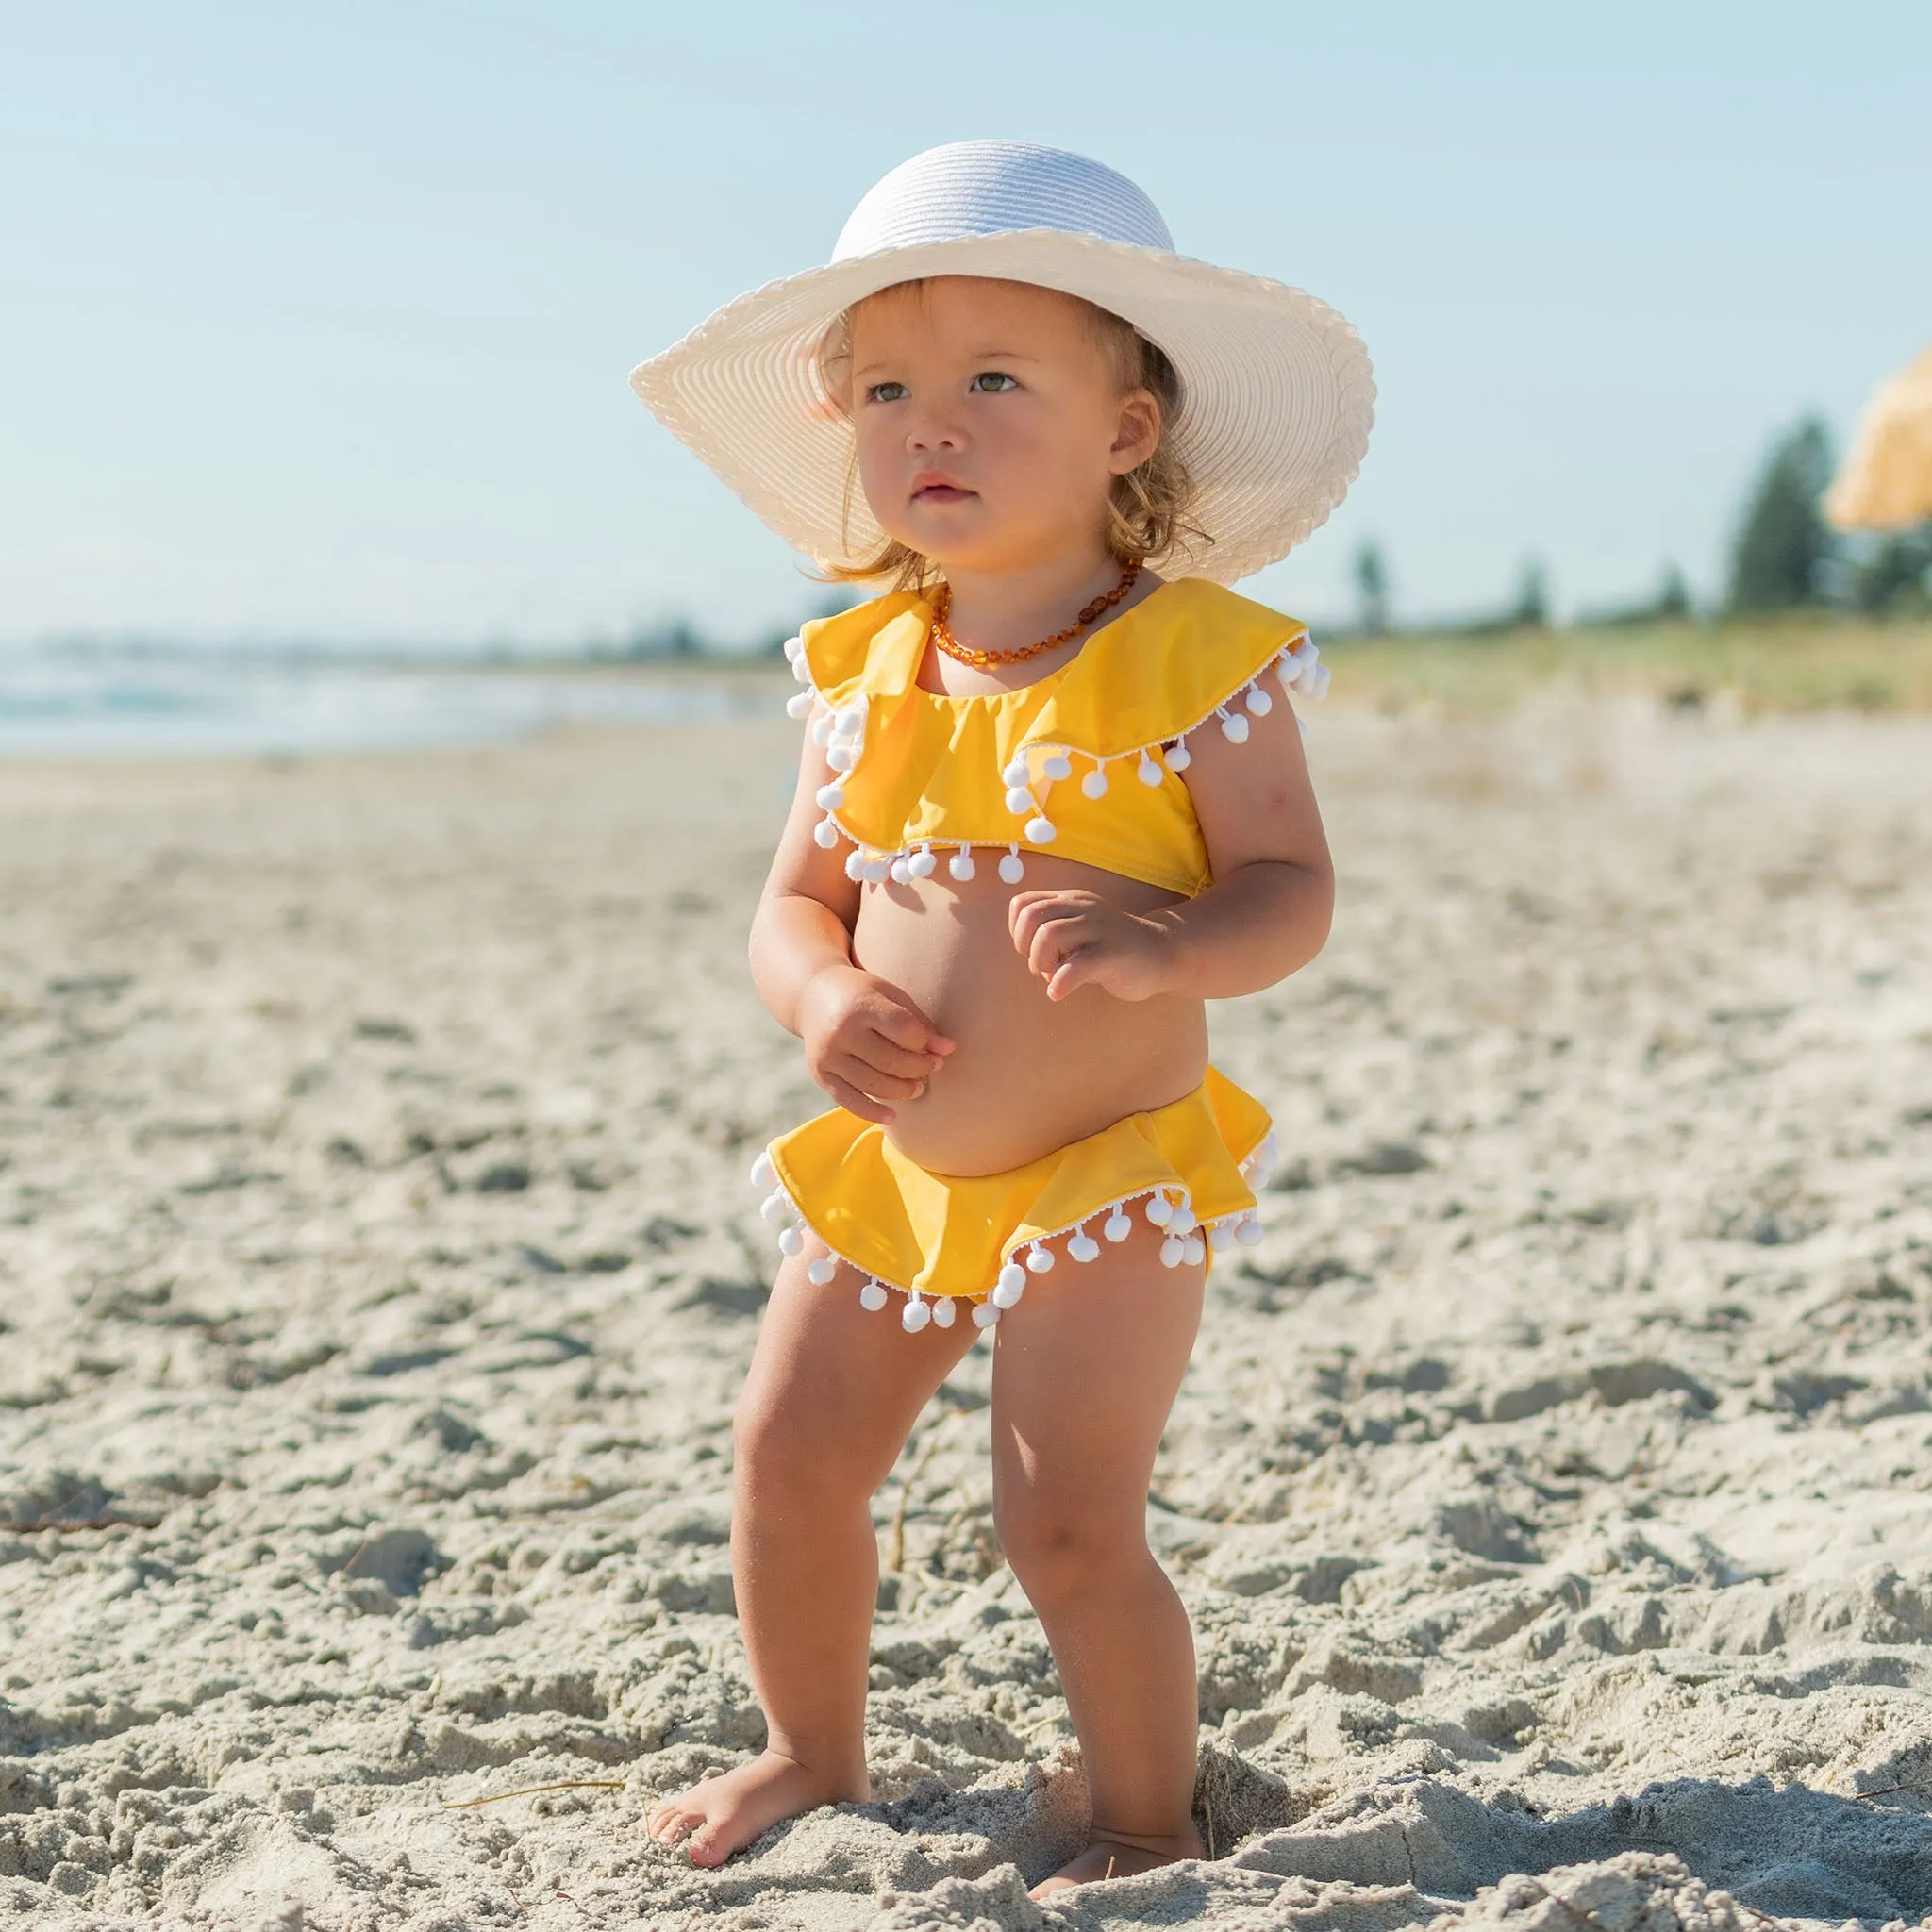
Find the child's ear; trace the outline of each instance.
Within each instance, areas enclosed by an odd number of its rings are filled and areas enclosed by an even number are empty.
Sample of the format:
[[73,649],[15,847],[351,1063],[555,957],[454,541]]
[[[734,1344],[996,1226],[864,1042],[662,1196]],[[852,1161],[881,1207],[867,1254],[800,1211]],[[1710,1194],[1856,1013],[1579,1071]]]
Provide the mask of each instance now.
[[1110,450],[1110,465],[1115,475],[1125,475],[1151,458],[1158,444],[1161,432],[1161,411],[1157,398],[1147,389],[1134,389],[1122,398],[1115,440]]

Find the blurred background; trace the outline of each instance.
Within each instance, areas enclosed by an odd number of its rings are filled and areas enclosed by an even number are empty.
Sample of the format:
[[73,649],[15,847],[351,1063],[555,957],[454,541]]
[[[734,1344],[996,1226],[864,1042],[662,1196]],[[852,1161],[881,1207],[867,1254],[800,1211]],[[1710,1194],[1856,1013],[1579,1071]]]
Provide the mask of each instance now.
[[[1305,548],[1243,587],[1329,632],[1421,638],[1453,655],[1360,656],[1385,683],[1467,688],[1466,651],[1487,640],[1476,680],[1607,643],[1683,691],[1739,682],[1764,701],[1883,705],[1924,700],[1925,529],[1835,533],[1817,507],[1875,388],[1932,343],[1932,118],[1924,108],[1932,11],[1908,4],[1431,8],[1419,5],[943,8],[425,4],[182,5],[0,8],[0,749],[491,735],[562,708],[671,701],[537,685],[316,682],[325,661],[614,660],[767,652],[829,593],[629,396],[625,373],[744,289],[823,260],[851,204],[886,170],[920,147],[970,135],[1034,139],[1088,151],[1133,175],[1159,203],[1183,250],[1310,288],[1357,324],[1376,362],[1380,419],[1356,491]],[[1744,654],[1797,622],[1829,627],[1829,649]],[[223,656],[221,720],[208,710],[210,652]]]

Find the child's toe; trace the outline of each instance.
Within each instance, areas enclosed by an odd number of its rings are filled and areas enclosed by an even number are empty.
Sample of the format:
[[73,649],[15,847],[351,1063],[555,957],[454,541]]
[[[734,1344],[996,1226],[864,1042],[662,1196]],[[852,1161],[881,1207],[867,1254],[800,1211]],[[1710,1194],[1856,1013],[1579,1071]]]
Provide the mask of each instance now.
[[714,1867],[723,1863],[729,1855],[730,1848],[723,1826],[716,1824],[707,1824],[692,1833],[685,1842],[684,1848],[691,1863],[701,1867]]
[[675,1846],[689,1835],[702,1821],[700,1815],[674,1801],[661,1807],[647,1824],[647,1834],[659,1842]]

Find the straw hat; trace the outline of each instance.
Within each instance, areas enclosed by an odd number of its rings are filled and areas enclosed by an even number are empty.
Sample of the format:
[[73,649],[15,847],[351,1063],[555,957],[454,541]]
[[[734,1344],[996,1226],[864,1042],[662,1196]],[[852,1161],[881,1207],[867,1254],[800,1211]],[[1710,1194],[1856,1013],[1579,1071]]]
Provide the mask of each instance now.
[[1841,529],[1904,527],[1932,518],[1932,349],[1907,369],[1881,385],[1869,405],[1853,448],[1824,498],[1824,510],[1829,521]]
[[633,370],[630,384],[663,424],[722,477],[772,529],[822,564],[871,552],[883,536],[853,480],[853,429],[820,375],[817,351],[827,328],[854,302],[899,282],[948,274],[1021,281],[1077,295],[1125,319],[1167,354],[1181,381],[1184,401],[1173,432],[1201,490],[1192,516],[1214,541],[1198,553],[1149,559],[1156,566],[1228,584],[1280,558],[1324,522],[1359,471],[1375,391],[1362,341],[1341,315],[1299,289],[1177,255],[1166,225],[1149,198],[1125,177],[1080,155],[1026,143],[970,141],[929,149],[894,169],[864,196],[840,234],[830,264],[767,284],[725,305],[677,344]]

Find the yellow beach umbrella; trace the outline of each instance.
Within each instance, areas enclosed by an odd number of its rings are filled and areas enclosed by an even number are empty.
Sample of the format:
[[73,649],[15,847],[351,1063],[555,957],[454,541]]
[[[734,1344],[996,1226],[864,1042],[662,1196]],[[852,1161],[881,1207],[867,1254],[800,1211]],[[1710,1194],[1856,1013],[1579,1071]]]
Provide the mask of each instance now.
[[1841,529],[1904,527],[1932,519],[1932,349],[1880,386],[1867,408],[1852,449],[1824,500],[1827,521]]

